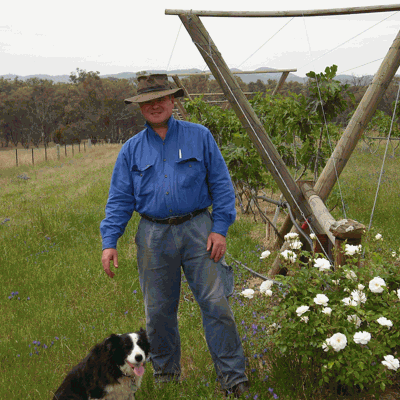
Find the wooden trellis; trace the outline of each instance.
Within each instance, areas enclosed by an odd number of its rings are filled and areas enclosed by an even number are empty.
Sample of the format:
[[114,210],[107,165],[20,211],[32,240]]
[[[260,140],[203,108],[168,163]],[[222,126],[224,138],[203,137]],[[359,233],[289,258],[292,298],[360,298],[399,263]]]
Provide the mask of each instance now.
[[[297,220],[307,221],[312,229],[316,234],[326,234],[333,241],[332,231],[336,235],[338,230],[333,218],[326,209],[324,203],[335,184],[372,117],[390,82],[394,76],[400,64],[400,30],[374,78],[368,88],[314,187],[297,185],[264,129],[262,125],[209,34],[198,16],[223,17],[271,17],[339,15],[391,11],[400,11],[400,4],[396,5],[363,7],[327,10],[318,10],[259,12],[202,11],[188,10],[165,10],[166,15],[178,15],[213,75],[217,81],[260,155],[264,163],[276,182]],[[356,221],[348,220],[348,235],[340,233],[340,241],[354,236],[350,233],[355,230],[362,231]],[[289,232],[293,225],[288,217],[280,232],[281,236]],[[361,235],[356,239],[361,240]]]

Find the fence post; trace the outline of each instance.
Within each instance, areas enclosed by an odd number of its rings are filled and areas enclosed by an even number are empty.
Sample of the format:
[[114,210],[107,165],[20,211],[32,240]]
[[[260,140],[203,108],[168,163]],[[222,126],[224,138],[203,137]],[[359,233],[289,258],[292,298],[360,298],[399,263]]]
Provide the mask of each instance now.
[[65,142],[65,156],[67,156],[67,145]]
[[83,142],[84,146],[84,152],[86,152],[85,142]]
[[72,142],[72,156],[74,156],[74,146]]
[[16,166],[18,166],[18,161],[17,148],[16,149]]
[[80,154],[80,141],[78,144],[78,150]]
[[91,148],[91,140],[89,137],[88,142],[88,147]]
[[56,145],[57,153],[57,159],[60,160],[60,145],[58,144]]
[[47,147],[45,142],[44,146],[45,150],[45,160],[47,163]]
[[32,149],[32,163],[34,166],[34,150],[32,147],[31,151]]

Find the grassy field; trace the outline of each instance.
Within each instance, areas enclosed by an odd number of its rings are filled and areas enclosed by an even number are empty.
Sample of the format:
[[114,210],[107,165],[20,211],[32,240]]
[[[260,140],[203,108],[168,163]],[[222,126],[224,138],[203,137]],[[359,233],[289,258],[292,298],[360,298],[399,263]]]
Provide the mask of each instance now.
[[[92,346],[112,333],[132,332],[145,324],[144,311],[136,266],[134,238],[139,217],[135,213],[118,245],[120,265],[113,280],[108,278],[101,266],[101,241],[99,225],[103,218],[111,174],[120,145],[104,145],[59,161],[7,168],[4,151],[0,153],[0,278],[2,285],[0,301],[0,399],[49,399],[71,367],[84,357]],[[202,330],[200,311],[185,281],[182,288],[179,316],[182,345],[182,385],[157,388],[152,381],[151,365],[147,368],[142,388],[137,395],[137,399],[223,399]],[[382,159],[382,152],[373,155],[356,150],[343,174],[341,182],[347,210],[347,216],[368,225]],[[398,178],[400,160],[399,156],[387,160],[373,222],[373,230],[367,235],[367,239],[379,232],[385,237],[382,246],[388,251],[399,249],[400,241],[397,236],[400,225],[400,184]],[[266,274],[273,259],[262,263],[258,257],[266,245],[264,225],[252,223],[251,217],[239,215],[228,235],[228,252],[235,258],[258,272]],[[243,343],[249,362],[248,374],[252,384],[251,399],[283,398],[269,378],[267,355],[253,357],[251,339]],[[236,294],[231,301],[241,336],[247,335],[247,327],[266,319],[264,315],[255,315]],[[248,272],[235,266],[237,293],[254,281]],[[339,205],[333,212],[338,219],[342,217]],[[334,206],[336,190],[329,205]],[[299,398],[295,392],[290,398]]]

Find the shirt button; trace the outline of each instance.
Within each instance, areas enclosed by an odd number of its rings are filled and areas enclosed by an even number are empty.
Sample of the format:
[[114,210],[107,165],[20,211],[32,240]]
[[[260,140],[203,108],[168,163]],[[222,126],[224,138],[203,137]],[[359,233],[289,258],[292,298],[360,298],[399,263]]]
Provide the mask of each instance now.
[[168,193],[170,192],[166,192],[166,195],[170,194]]
[[170,209],[169,212],[172,213],[172,209]]
[[165,178],[167,178],[167,175],[165,175]]
[[167,159],[163,159],[164,163],[166,160]]
[[143,176],[141,173],[140,176]]
[[191,167],[191,164],[189,164],[189,167]]

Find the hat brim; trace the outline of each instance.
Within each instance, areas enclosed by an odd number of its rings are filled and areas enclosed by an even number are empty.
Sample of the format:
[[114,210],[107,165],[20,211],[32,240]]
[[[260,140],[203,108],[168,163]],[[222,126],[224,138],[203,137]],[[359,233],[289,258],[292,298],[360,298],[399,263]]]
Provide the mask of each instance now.
[[177,88],[179,89],[174,89],[158,91],[146,93],[129,98],[128,98],[124,100],[125,104],[137,103],[141,103],[149,101],[169,95],[173,94],[175,98],[176,97],[180,97],[184,96],[184,90],[181,88]]

